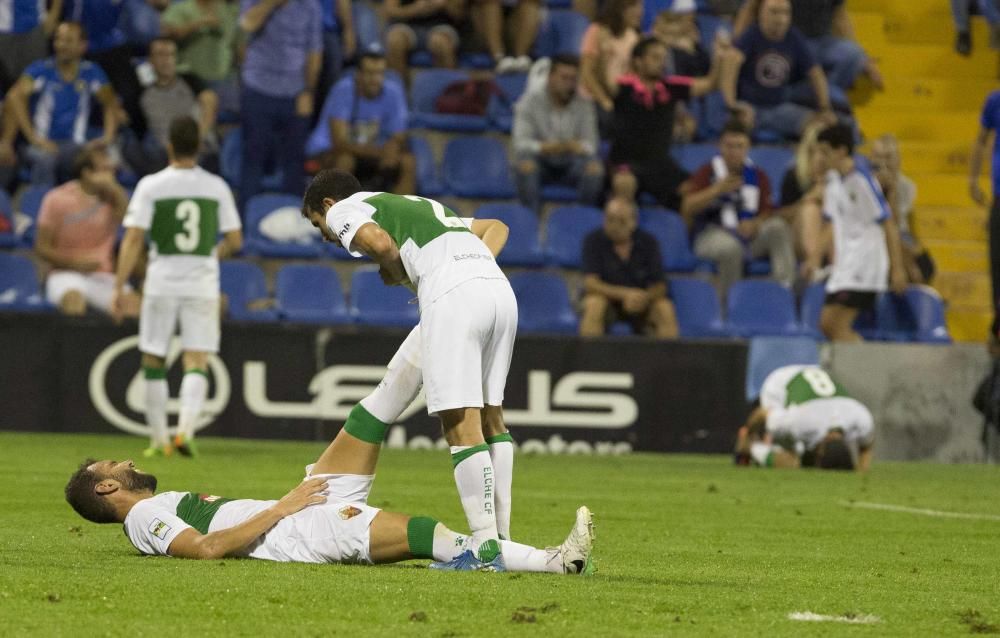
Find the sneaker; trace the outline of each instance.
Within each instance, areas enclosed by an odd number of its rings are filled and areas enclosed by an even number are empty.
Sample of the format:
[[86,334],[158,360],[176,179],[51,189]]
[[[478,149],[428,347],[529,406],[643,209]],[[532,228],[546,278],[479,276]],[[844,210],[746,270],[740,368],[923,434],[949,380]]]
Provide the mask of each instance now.
[[169,444],[162,446],[151,446],[147,448],[142,452],[142,456],[145,458],[168,457],[172,455],[173,449]]
[[198,450],[193,438],[190,438],[183,435],[176,435],[173,440],[174,449],[183,456],[194,458],[198,456]]
[[452,560],[444,562],[433,562],[428,565],[429,569],[444,571],[473,571],[496,572],[507,571],[501,555],[499,554],[491,561],[487,563],[479,560],[471,550],[466,550]]
[[489,539],[480,544],[476,552],[477,559],[485,563],[490,563],[501,553],[500,544],[495,540]]
[[515,58],[514,63],[514,71],[519,72],[527,72],[531,69],[533,62],[531,58],[527,55],[522,55]]
[[558,549],[562,558],[563,570],[567,574],[590,575],[597,571],[592,558],[593,541],[595,537],[593,515],[586,506],[581,506],[576,513],[576,521],[568,536]]
[[504,56],[498,60],[495,70],[495,74],[504,74],[516,72],[518,71],[518,63],[517,59],[511,56]]
[[970,56],[972,48],[971,35],[969,31],[961,31],[956,34],[955,49],[957,53],[963,56]]

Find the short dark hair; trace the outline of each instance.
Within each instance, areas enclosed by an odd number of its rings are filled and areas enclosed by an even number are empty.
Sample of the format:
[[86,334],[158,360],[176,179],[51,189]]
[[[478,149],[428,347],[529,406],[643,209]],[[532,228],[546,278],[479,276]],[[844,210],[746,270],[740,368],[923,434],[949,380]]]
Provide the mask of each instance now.
[[748,137],[750,136],[750,132],[746,125],[740,120],[736,118],[732,118],[725,123],[722,130],[721,135],[732,134],[742,135]]
[[197,157],[201,141],[198,123],[190,116],[185,115],[176,117],[170,122],[168,138],[175,157],[180,158],[192,158]]
[[165,43],[174,45],[176,49],[177,42],[171,38],[162,35],[152,39],[149,43],[148,47],[151,51],[153,45],[159,43]]
[[103,478],[88,468],[97,460],[88,457],[79,467],[70,478],[64,490],[66,500],[80,516],[89,521],[96,523],[110,523],[117,522],[115,509],[106,499],[96,493],[96,486]]
[[385,52],[381,45],[377,42],[369,45],[360,51],[358,55],[358,67],[360,70],[361,63],[366,60],[385,60]]
[[307,189],[303,201],[302,215],[306,216],[309,211],[323,212],[323,199],[328,198],[340,201],[362,190],[362,186],[356,177],[348,172],[337,169],[325,169],[316,174]]
[[568,66],[579,69],[580,61],[578,56],[571,54],[559,54],[552,57],[550,68],[550,74],[555,70],[557,66]]
[[68,20],[63,20],[58,24],[66,24],[76,28],[81,39],[81,40],[88,41],[88,33],[86,28],[84,24],[80,22],[76,21]]
[[84,170],[93,170],[95,166],[95,161],[98,155],[108,155],[108,148],[103,142],[97,141],[86,143],[77,153],[73,159],[71,167],[71,175],[72,179],[81,179]]
[[820,132],[817,138],[817,143],[825,143],[835,149],[840,148],[846,149],[848,155],[852,155],[854,151],[854,135],[852,130],[849,126],[839,123],[827,127]]
[[632,60],[638,59],[646,54],[647,50],[653,46],[666,46],[660,39],[654,36],[645,36],[639,40],[637,44],[633,47],[631,55]]
[[839,438],[829,439],[825,442],[822,454],[818,459],[818,467],[821,469],[840,470],[854,470],[854,460],[850,449],[846,441],[841,437]]

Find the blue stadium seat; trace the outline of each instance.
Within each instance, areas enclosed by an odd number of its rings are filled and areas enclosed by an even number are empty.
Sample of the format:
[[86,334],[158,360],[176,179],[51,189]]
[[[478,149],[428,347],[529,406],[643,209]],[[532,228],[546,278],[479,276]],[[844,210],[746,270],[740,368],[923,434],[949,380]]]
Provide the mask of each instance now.
[[687,171],[692,173],[708,162],[719,153],[717,144],[699,143],[690,143],[672,145],[671,154],[678,164]]
[[698,264],[698,260],[693,253],[690,246],[687,227],[680,215],[674,212],[664,209],[641,209],[639,217],[639,227],[657,238],[662,255],[663,267],[666,272],[693,272]]
[[246,205],[244,231],[246,235],[245,248],[247,253],[274,258],[318,258],[324,251],[318,230],[313,236],[313,240],[308,243],[277,242],[262,235],[259,227],[262,220],[271,213],[280,208],[291,207],[297,210],[301,208],[301,197],[287,194],[264,193],[251,198]]
[[515,196],[515,188],[512,180],[508,156],[503,144],[498,140],[491,137],[455,137],[449,141],[444,152],[443,168],[444,180],[449,192],[459,197],[506,199]]
[[410,95],[411,110],[410,121],[411,127],[418,128],[424,127],[439,130],[458,132],[482,132],[488,128],[489,119],[485,116],[453,114],[443,114],[435,112],[435,101],[449,84],[470,80],[470,76],[466,71],[446,69],[426,69],[413,74]]
[[21,193],[16,209],[21,213],[27,216],[31,220],[31,224],[26,229],[21,238],[21,244],[25,246],[32,246],[34,242],[36,231],[36,223],[40,210],[42,201],[44,197],[51,188],[47,186],[30,186]]
[[506,133],[511,133],[513,121],[513,108],[515,103],[524,92],[527,82],[527,73],[510,73],[497,75],[494,79],[502,95],[492,95],[487,110],[487,115],[494,129]]
[[31,312],[48,311],[52,309],[51,305],[44,299],[35,267],[31,260],[26,256],[10,253],[0,253],[0,311]]
[[592,231],[601,227],[603,223],[603,212],[599,209],[587,206],[561,206],[551,212],[546,225],[546,236],[543,251],[549,264],[580,270],[582,266],[582,252],[584,238]]
[[518,331],[529,333],[546,333],[575,334],[577,330],[577,316],[573,310],[566,284],[559,275],[536,271],[518,273],[510,276],[510,282],[518,302]]
[[349,313],[355,323],[363,325],[409,328],[415,326],[420,321],[417,303],[411,303],[416,295],[403,286],[386,286],[382,281],[377,268],[359,268],[352,274],[349,304]]
[[337,273],[331,268],[323,265],[289,264],[281,267],[277,274],[276,285],[276,295],[278,310],[282,318],[293,322],[312,323],[350,324],[350,319]]
[[411,135],[409,138],[410,148],[415,158],[416,163],[417,193],[429,197],[434,197],[442,194],[445,190],[432,149],[425,138]]
[[507,243],[498,258],[498,263],[504,266],[521,266],[534,267],[543,265],[544,259],[539,242],[539,227],[536,215],[527,208],[515,203],[489,203],[480,205],[473,216],[478,219],[498,219],[510,227]]
[[18,243],[18,239],[13,230],[14,222],[14,209],[9,195],[4,189],[0,188],[0,215],[10,223],[11,229],[9,232],[0,232],[0,248],[10,248],[15,247]]
[[939,294],[932,287],[921,285],[912,285],[905,291],[905,298],[915,323],[915,330],[912,340],[923,343],[951,343],[951,338],[945,320],[944,304]]
[[746,383],[746,397],[748,401],[753,401],[759,396],[761,388],[767,376],[776,369],[788,365],[817,365],[819,361],[818,343],[813,337],[755,337],[750,339]]
[[574,202],[579,200],[579,190],[575,187],[558,183],[551,183],[542,185],[541,194],[542,200],[548,202]]
[[268,298],[266,282],[264,273],[257,265],[251,262],[244,261],[222,260],[220,264],[220,289],[228,298],[228,317],[240,321],[275,321],[279,319],[277,310],[272,308],[253,310],[247,306],[251,302]]
[[808,286],[802,294],[800,302],[800,327],[803,333],[818,338],[824,338],[820,326],[820,318],[826,295],[824,282],[817,282]]
[[897,295],[881,293],[877,296],[874,311],[860,313],[853,326],[865,339],[885,341],[904,342],[911,340],[915,331],[915,323],[905,298]]
[[352,15],[356,37],[358,51],[365,51],[373,46],[381,44],[381,22],[374,9],[365,2],[355,1],[352,5]]
[[[234,188],[239,188],[242,163],[242,133],[240,127],[235,127],[226,134],[221,143],[219,160],[220,164],[220,175]],[[282,181],[282,176],[280,171],[264,176],[261,181],[261,186],[266,190],[271,190],[279,188]]]
[[727,297],[727,324],[729,331],[736,336],[747,337],[762,335],[800,335],[801,331],[796,318],[794,298],[790,290],[776,282],[768,280],[742,280],[736,282],[730,287]]
[[728,336],[721,315],[719,300],[714,287],[708,282],[702,279],[682,277],[684,278],[669,278],[669,295],[674,304],[680,335],[684,337],[700,338]]
[[551,10],[543,21],[534,45],[534,57],[551,57],[561,54],[579,55],[582,41],[585,32],[590,25],[590,21],[583,15],[571,10]]
[[781,184],[785,173],[790,166],[794,158],[794,152],[792,148],[779,146],[755,146],[750,152],[751,159],[768,177],[770,184],[773,203],[777,203],[780,199]]

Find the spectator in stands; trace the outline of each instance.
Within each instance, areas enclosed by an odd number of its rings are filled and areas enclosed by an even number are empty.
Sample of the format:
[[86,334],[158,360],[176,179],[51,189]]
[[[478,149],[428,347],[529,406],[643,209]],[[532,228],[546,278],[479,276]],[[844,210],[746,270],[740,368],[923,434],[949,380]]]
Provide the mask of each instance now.
[[4,0],[0,5],[0,66],[0,73],[12,79],[20,76],[29,64],[46,56],[48,40],[55,31],[62,8],[62,0],[52,0],[46,10],[46,3],[33,1]]
[[194,76],[207,85],[214,88],[217,84],[233,78],[234,62],[239,40],[238,7],[223,0],[181,0],[172,4],[166,9],[161,18],[162,35],[177,42],[177,67],[180,72]]
[[792,0],[794,24],[807,38],[814,57],[827,73],[830,83],[844,90],[849,89],[860,75],[866,74],[878,90],[883,88],[883,79],[875,61],[869,57],[859,43],[855,40],[853,28],[846,7],[845,0]]
[[611,127],[611,143],[609,162],[613,170],[612,189],[614,195],[634,201],[639,192],[649,192],[663,205],[676,210],[681,201],[677,188],[686,177],[683,170],[670,158],[669,151],[672,140],[676,104],[693,96],[704,95],[714,88],[717,76],[714,63],[712,72],[708,77],[694,78],[679,76],[664,77],[667,55],[667,48],[655,37],[646,37],[638,42],[632,52],[632,72],[621,77],[617,85]]
[[641,32],[648,34],[652,32],[657,18],[666,12],[682,17],[696,29],[695,14],[698,8],[694,0],[643,0],[643,17],[641,23]]
[[471,16],[475,30],[496,62],[496,73],[528,72],[532,62],[529,53],[537,37],[541,23],[541,0],[472,0]]
[[388,68],[397,72],[404,81],[408,81],[409,55],[418,49],[430,52],[433,67],[454,68],[457,64],[457,57],[460,38],[457,28],[465,19],[466,0],[386,0],[383,4],[384,17],[389,23],[385,35]]
[[386,78],[386,60],[380,45],[374,45],[360,55],[358,71],[341,79],[332,89],[327,97],[317,126],[309,137],[306,150],[309,156],[318,156],[321,168],[336,168],[353,173],[367,190],[415,193],[416,162],[407,144],[408,113],[404,88],[398,81]]
[[317,95],[322,96],[326,95],[331,87],[339,78],[346,61],[354,58],[358,47],[351,0],[320,0],[323,14],[323,62],[317,86]]
[[[117,231],[125,212],[128,196],[115,179],[115,166],[105,145],[91,142],[81,150],[74,159],[73,172],[74,179],[48,192],[42,201],[38,219],[35,248],[36,254],[52,268],[46,280],[46,298],[65,314],[82,316],[89,305],[109,315],[114,285],[113,257]],[[138,316],[139,296],[129,291],[123,299],[126,316]]]
[[4,100],[13,83],[12,79],[6,73],[4,66],[0,63],[0,188],[4,189],[8,188],[16,171],[17,159],[14,144],[17,133],[17,125],[11,113],[11,109],[4,106]]
[[586,97],[591,97],[600,109],[599,117],[604,121],[609,120],[614,109],[618,80],[629,73],[633,51],[640,38],[639,29],[642,18],[643,5],[641,0],[608,0],[598,19],[588,27],[581,43],[581,93]]
[[239,193],[242,203],[259,192],[267,160],[272,156],[282,176],[281,192],[296,193],[302,191],[304,152],[310,120],[313,114],[315,95],[322,59],[322,13],[318,0],[241,0],[240,25],[249,38],[242,70],[241,120],[243,129],[242,163]]
[[218,105],[218,96],[195,76],[177,74],[177,46],[173,40],[161,36],[150,44],[149,59],[155,75],[154,83],[145,88],[140,99],[144,117],[147,123],[147,133],[141,141],[137,139],[126,145],[125,152],[126,159],[138,175],[145,175],[164,169],[168,163],[167,146],[170,123],[176,118],[187,115],[195,118],[199,125],[199,135],[202,146],[199,162],[206,167],[217,170],[217,159],[218,145],[215,134],[215,128]]
[[794,231],[796,252],[801,261],[800,276],[807,282],[819,275],[824,259],[829,256],[832,245],[823,232],[822,208],[825,180],[823,164],[818,151],[817,136],[823,126],[817,123],[806,128],[796,149],[793,163],[783,175],[780,193],[780,206],[774,213],[784,218]]
[[662,338],[677,338],[678,330],[673,304],[667,299],[667,285],[663,274],[661,254],[655,237],[637,228],[637,209],[631,201],[614,197],[605,205],[605,219],[603,228],[594,231],[585,238],[583,249],[584,293],[579,333],[583,336],[602,336],[610,324],[623,320],[631,323],[636,333],[646,333]]
[[791,230],[783,218],[771,211],[771,189],[767,175],[748,158],[751,145],[749,131],[741,122],[734,120],[726,124],[719,142],[720,154],[698,169],[682,187],[684,195],[680,212],[691,227],[695,254],[718,265],[720,291],[724,294],[734,282],[742,278],[745,258],[770,257],[772,278],[789,288],[796,278],[796,262]]
[[86,58],[97,64],[106,74],[126,115],[119,114],[119,120],[130,125],[138,134],[145,131],[139,101],[141,87],[131,62],[131,48],[119,26],[125,3],[120,0],[64,0],[63,20],[81,23],[89,37]]
[[911,222],[916,195],[916,185],[912,180],[901,172],[901,162],[898,141],[892,134],[885,134],[874,140],[872,144],[870,161],[873,172],[889,205],[899,229],[904,267],[909,281],[918,284],[929,284],[935,271],[934,262],[928,251],[920,243],[913,233]]
[[970,13],[974,6],[990,25],[990,47],[994,49],[1000,49],[1000,2],[996,0],[951,0],[951,10],[956,29],[955,51],[966,57],[971,54],[972,48],[970,25]]
[[[798,138],[806,125],[814,119],[829,125],[837,121],[831,105],[827,81],[821,66],[816,62],[804,37],[791,23],[792,11],[790,0],[763,0],[760,5],[759,20],[745,31],[735,43],[746,58],[738,75],[728,78],[721,88],[726,104],[732,109],[740,108],[738,101],[753,106],[757,129],[769,131],[787,138]],[[795,86],[807,79],[818,107],[817,111],[792,101],[791,94]]]
[[898,228],[880,188],[872,177],[856,167],[853,157],[854,137],[850,127],[839,124],[824,129],[818,136],[820,159],[828,177],[824,192],[823,211],[832,224],[835,256],[831,274],[826,285],[826,296],[820,319],[821,328],[825,336],[832,341],[858,342],[863,338],[852,328],[858,313],[873,308],[877,293],[886,291],[888,281],[893,292],[901,293],[907,284],[902,258]]
[[994,319],[992,329],[993,334],[1000,335],[1000,139],[997,135],[997,131],[1000,126],[1000,91],[994,91],[985,100],[980,119],[980,126],[970,161],[969,187],[971,199],[984,208],[988,205],[986,196],[979,187],[979,179],[987,146],[992,138],[993,147],[991,176],[992,180],[993,196],[989,219],[990,270],[993,298]]
[[570,56],[557,56],[552,60],[545,89],[526,92],[515,105],[515,118],[513,128],[513,146],[516,160],[515,166],[520,202],[536,212],[541,212],[541,185],[546,182],[568,182],[577,187],[580,203],[595,205],[604,186],[604,170],[598,155],[598,135],[596,117],[592,103],[578,95],[579,60]]
[[[96,64],[82,59],[87,46],[87,33],[79,23],[63,22],[57,28],[53,39],[54,57],[31,63],[9,92],[4,106],[10,109],[16,127],[28,142],[24,159],[31,167],[33,184],[53,184],[66,173],[80,146],[86,141],[91,114],[92,101],[96,98],[103,110],[103,141],[109,145],[115,140],[118,125],[116,96],[104,72]],[[13,144],[16,130],[9,126],[4,134],[3,147]]]

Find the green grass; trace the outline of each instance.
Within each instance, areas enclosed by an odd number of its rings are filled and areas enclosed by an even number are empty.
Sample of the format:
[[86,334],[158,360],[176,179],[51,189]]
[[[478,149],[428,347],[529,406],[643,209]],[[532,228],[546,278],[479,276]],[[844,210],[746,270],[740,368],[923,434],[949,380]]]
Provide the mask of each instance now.
[[[513,532],[517,540],[537,545],[558,544],[568,530],[577,504],[588,503],[596,516],[598,574],[591,579],[529,574],[446,574],[423,570],[426,561],[379,567],[279,564],[248,560],[192,561],[138,556],[117,525],[97,526],[78,519],[61,497],[65,479],[86,455],[118,459],[136,456],[145,442],[122,436],[0,434],[0,636],[98,635],[473,636],[779,635],[934,636],[1000,632],[1000,521],[947,519],[892,512],[848,509],[841,502],[853,500],[1000,516],[1000,471],[995,467],[889,463],[875,466],[869,476],[808,471],[786,472],[735,468],[723,457],[640,455],[613,457],[520,456],[516,459]],[[202,439],[200,460],[173,458],[139,465],[159,476],[161,490],[193,490],[238,497],[279,498],[299,480],[303,466],[319,455],[321,444]],[[434,516],[458,530],[464,520],[452,483],[450,461],[444,452],[386,451],[370,502],[386,509]],[[865,626],[788,621],[792,612],[875,614],[882,622]]]

